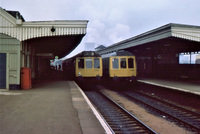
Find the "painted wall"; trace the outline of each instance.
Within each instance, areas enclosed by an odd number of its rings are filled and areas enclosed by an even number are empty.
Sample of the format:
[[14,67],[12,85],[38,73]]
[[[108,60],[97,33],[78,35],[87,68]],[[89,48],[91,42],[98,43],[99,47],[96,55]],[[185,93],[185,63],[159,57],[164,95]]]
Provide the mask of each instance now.
[[16,39],[3,34],[0,34],[0,53],[6,53],[7,57],[6,62],[7,60],[6,69],[7,70],[6,73],[6,89],[18,89],[20,85],[20,51],[21,47],[20,45],[20,41]]

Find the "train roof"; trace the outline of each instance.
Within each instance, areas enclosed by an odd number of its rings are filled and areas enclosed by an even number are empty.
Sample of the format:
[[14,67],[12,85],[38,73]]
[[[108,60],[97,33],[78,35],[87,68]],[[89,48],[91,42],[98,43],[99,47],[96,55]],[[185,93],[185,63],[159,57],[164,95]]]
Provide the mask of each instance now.
[[84,51],[76,55],[74,56],[76,57],[101,57],[101,55],[100,55],[94,51]]
[[133,54],[128,51],[122,51],[124,50],[120,51],[114,52],[108,54],[102,55],[102,58],[104,58],[116,56],[135,56]]
[[101,57],[101,55],[100,55],[94,51],[83,51],[70,58],[65,59],[64,61],[72,60],[76,58],[77,57]]
[[133,56],[133,54],[128,51],[118,51],[114,53],[110,56]]

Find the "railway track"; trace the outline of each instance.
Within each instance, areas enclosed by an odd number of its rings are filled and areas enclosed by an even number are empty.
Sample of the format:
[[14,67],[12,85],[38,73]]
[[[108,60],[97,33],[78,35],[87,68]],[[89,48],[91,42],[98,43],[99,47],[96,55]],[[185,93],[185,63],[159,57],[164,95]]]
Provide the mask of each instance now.
[[102,116],[109,126],[112,132],[118,134],[127,134],[132,133],[130,134],[139,133],[145,133],[152,134],[157,133],[140,121],[130,113],[118,104],[102,93],[94,91],[87,91],[86,93],[88,97],[92,102],[98,110]]
[[185,127],[193,131],[194,132],[199,133],[200,131],[200,114],[190,110],[186,109],[182,107],[166,101],[158,98],[154,97],[154,95],[151,95],[139,92],[126,92],[124,95],[130,99],[148,107],[148,108],[152,109],[157,112],[161,114],[163,117],[172,119],[174,121],[180,125]]

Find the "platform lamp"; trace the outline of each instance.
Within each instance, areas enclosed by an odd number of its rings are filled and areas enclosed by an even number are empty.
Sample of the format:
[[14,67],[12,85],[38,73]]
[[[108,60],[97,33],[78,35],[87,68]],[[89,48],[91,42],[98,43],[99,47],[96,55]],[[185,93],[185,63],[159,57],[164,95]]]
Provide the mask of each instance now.
[[54,26],[52,26],[51,31],[51,32],[55,32],[55,30]]

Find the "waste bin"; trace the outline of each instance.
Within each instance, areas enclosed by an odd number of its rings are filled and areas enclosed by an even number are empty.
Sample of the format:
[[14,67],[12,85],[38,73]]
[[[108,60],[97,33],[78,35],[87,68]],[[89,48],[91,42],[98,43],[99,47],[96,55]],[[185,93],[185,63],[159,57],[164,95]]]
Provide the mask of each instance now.
[[31,69],[26,67],[22,67],[24,68],[21,68],[21,89],[28,89],[32,88],[31,79]]

